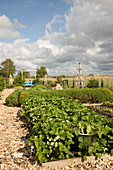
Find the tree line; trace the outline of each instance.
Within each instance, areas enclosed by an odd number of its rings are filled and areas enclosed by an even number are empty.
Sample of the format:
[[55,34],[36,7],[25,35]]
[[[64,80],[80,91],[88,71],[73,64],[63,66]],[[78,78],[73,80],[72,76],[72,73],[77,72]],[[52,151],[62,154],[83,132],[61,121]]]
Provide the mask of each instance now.
[[[1,63],[0,70],[0,76],[2,76],[6,78],[9,78],[10,74],[14,77],[14,75],[16,71],[16,67],[11,59],[7,59]],[[41,66],[41,67],[37,69],[37,74],[40,75],[41,78],[45,76],[46,73],[47,75],[47,70],[45,66]],[[27,77],[25,78],[29,78],[30,77],[30,73],[29,72],[25,72],[24,75],[25,76]],[[19,70],[18,75],[19,77],[21,73],[21,72]]]

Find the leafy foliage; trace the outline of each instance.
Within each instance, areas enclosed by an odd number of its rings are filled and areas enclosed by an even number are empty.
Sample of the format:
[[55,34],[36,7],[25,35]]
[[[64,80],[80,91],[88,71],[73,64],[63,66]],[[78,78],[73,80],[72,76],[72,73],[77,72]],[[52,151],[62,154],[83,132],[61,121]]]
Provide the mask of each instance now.
[[12,60],[11,59],[7,59],[1,63],[2,68],[1,66],[0,70],[0,74],[4,77],[9,77],[10,73],[12,75],[15,73],[16,69]]
[[[29,78],[30,76],[30,72],[23,72],[23,82],[22,80],[22,76],[21,71],[19,71],[17,76],[15,76],[13,84],[17,86],[23,86],[25,78]],[[25,71],[25,70],[24,69],[24,71]]]
[[11,106],[20,106],[20,102],[19,99],[22,91],[23,90],[19,89],[15,91],[8,96],[5,101],[6,105]]
[[67,76],[63,75],[59,75],[58,77],[57,75],[57,80],[60,84],[62,82],[62,78],[65,78]]
[[41,78],[45,76],[46,74],[47,76],[47,70],[45,66],[41,66],[40,69],[37,69],[37,74],[40,75]]
[[[82,156],[85,160],[87,155],[94,155],[100,157],[102,153],[108,152],[112,153],[113,143],[113,120],[108,120],[103,116],[99,115],[92,110],[85,107],[81,104],[77,102],[77,100],[68,99],[54,96],[52,97],[44,97],[29,95],[24,101],[22,108],[21,116],[25,116],[28,123],[32,130],[31,132],[31,136],[28,141],[32,148],[34,153],[35,153],[41,163],[50,160],[69,158],[74,156],[73,148],[77,152],[79,156]],[[84,137],[84,134],[95,137],[93,140],[88,137]]]
[[[89,103],[87,102],[94,103],[99,103],[107,101],[113,101],[113,94],[110,94],[109,92],[99,88],[95,89],[67,89],[59,91],[60,90],[53,90],[42,85],[37,85],[37,87],[23,90],[26,92],[30,92],[27,94],[29,95],[33,94],[34,96],[49,97],[55,96],[62,97],[69,99],[69,98],[73,99],[77,99],[79,102],[84,103]],[[8,105],[8,100],[11,105],[11,100],[15,100],[15,97],[18,97],[12,94],[14,93],[10,94],[14,97],[11,98],[7,97],[7,103]],[[21,104],[19,103],[18,103],[19,105]],[[24,97],[23,100],[25,99]]]
[[98,80],[94,79],[89,80],[89,83],[87,85],[88,88],[98,88],[99,87],[99,83]]
[[4,88],[4,79],[1,75],[0,77],[0,90],[1,92]]

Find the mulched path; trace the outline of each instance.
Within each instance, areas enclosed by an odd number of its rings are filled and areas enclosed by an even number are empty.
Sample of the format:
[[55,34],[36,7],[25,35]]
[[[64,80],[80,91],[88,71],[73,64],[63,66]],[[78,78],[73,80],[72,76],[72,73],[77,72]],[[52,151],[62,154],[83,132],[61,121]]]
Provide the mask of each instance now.
[[62,169],[67,170],[65,169],[72,170],[79,170],[93,169],[91,170],[98,169],[113,169],[113,159],[112,157],[104,159],[94,160],[96,161],[90,161],[83,163],[79,163],[76,165],[72,165],[64,166],[61,168],[53,167],[55,168],[47,167],[40,167],[37,161],[33,156],[29,146],[26,141],[29,135],[29,131],[23,118],[20,118],[19,113],[20,109],[22,108],[13,107],[9,107],[5,105],[5,101],[6,97],[14,91],[14,89],[6,89],[1,93],[2,95],[2,100],[0,100],[0,169],[5,170],[43,170],[58,169],[58,170]]
[[26,141],[28,136],[29,132],[27,128],[25,123],[22,121],[18,115],[19,111],[22,108],[12,107],[8,107],[4,104],[5,102],[5,98],[15,90],[11,89],[6,89],[1,93],[2,95],[2,100],[0,100],[0,169],[7,170],[11,170],[16,169],[14,170],[21,169],[37,169],[39,166],[35,160],[34,160],[30,154],[31,154],[30,149]]

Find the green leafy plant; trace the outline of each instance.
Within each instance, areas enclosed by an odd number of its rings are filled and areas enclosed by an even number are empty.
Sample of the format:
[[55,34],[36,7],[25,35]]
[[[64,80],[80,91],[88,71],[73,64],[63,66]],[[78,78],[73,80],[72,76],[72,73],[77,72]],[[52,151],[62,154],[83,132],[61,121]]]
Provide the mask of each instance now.
[[[80,156],[85,160],[87,155],[94,155],[100,157],[102,153],[110,152],[111,154],[113,151],[112,149],[113,145],[113,120],[108,120],[103,116],[99,115],[92,110],[85,107],[76,100],[69,99],[63,98],[65,97],[47,96],[43,97],[30,94],[23,102],[21,116],[25,116],[26,120],[30,127],[31,131],[31,136],[28,141],[35,155],[37,156],[40,163],[50,161],[48,160],[54,161],[52,160],[60,159],[69,158],[74,156],[74,152],[73,147]],[[95,137],[92,139],[89,137]],[[86,138],[83,136],[87,136]]]
[[4,88],[4,79],[1,75],[0,77],[0,90],[1,92]]
[[113,112],[112,108],[104,108],[103,110],[110,113],[113,113]]
[[98,88],[99,87],[99,83],[98,80],[94,79],[90,79],[87,85],[88,88]]
[[20,106],[20,102],[19,99],[22,91],[23,90],[19,89],[17,90],[16,90],[7,97],[5,101],[6,105],[11,106]]

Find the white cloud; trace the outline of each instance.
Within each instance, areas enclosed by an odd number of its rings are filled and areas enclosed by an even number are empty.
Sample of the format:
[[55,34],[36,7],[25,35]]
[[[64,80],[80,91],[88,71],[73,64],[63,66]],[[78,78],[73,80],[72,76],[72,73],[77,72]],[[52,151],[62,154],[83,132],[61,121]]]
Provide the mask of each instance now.
[[18,29],[18,27],[21,28],[25,28],[25,26],[23,26],[23,25],[19,23],[17,19],[14,19],[14,23],[12,23],[8,17],[4,15],[0,16],[0,38],[20,38],[21,36],[21,34],[15,29],[15,25]]
[[17,19],[14,19],[14,26],[20,27],[21,28],[25,28],[25,26],[19,23]]
[[49,30],[50,32],[53,31],[52,26],[53,24],[58,23],[62,23],[62,19],[61,21],[62,16],[60,15],[55,15],[51,21],[46,25],[46,34]]
[[[78,63],[81,60],[83,69],[83,74],[87,75],[91,73],[96,74],[113,74],[113,28],[113,12],[111,9],[111,0],[105,1],[98,0],[93,1],[85,0],[73,0],[73,4],[68,12],[64,15],[65,21],[65,32],[57,31],[56,33],[54,30],[54,24],[61,22],[62,17],[59,15],[54,16],[52,20],[46,25],[45,32],[45,36],[33,43],[29,43],[29,39],[21,39],[15,40],[13,44],[0,43],[0,60],[1,62],[7,58],[11,58],[15,63],[18,70],[23,68],[28,69],[35,69],[43,65],[47,67],[49,71],[49,75],[58,75],[62,74],[69,75],[77,75]],[[9,18],[5,16],[4,23],[1,17],[0,23],[4,29],[10,28],[9,31],[13,29],[14,32],[14,23],[18,23],[18,21],[12,23]],[[16,24],[20,27],[24,27],[20,24]]]

